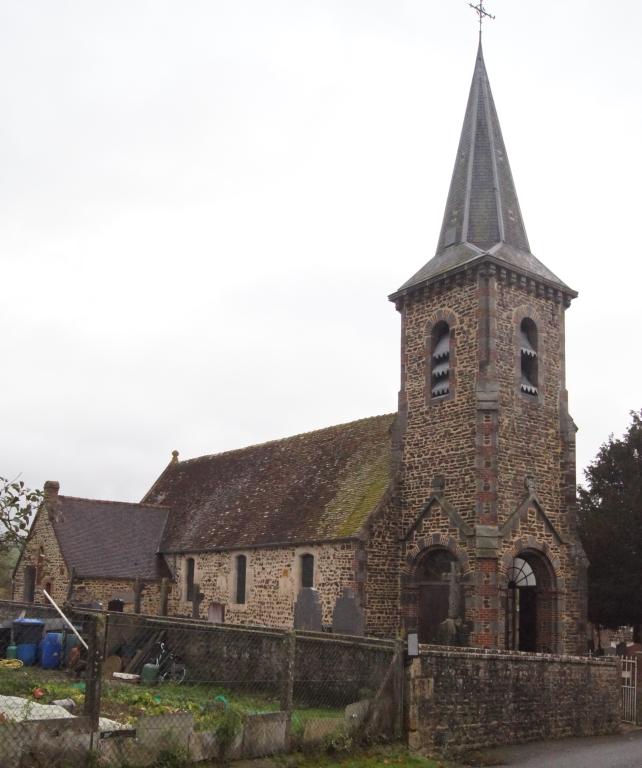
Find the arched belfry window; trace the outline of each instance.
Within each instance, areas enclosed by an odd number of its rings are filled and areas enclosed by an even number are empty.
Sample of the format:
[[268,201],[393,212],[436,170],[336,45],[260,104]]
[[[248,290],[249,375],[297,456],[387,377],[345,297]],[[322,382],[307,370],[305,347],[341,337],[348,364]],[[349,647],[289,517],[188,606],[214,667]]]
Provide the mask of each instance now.
[[449,325],[445,321],[441,321],[434,326],[432,333],[431,353],[430,362],[431,376],[430,380],[431,386],[431,398],[437,398],[442,397],[450,393],[451,337],[451,333]]
[[520,387],[521,392],[533,396],[538,396],[538,337],[537,328],[534,322],[529,318],[524,318],[521,323],[519,335],[521,372]]

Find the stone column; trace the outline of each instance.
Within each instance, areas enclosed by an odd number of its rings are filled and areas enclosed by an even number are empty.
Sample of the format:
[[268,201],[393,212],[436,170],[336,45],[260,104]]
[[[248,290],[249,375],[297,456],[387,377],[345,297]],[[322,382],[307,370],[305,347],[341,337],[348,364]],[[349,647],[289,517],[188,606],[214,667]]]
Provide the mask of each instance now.
[[500,607],[498,581],[498,556],[499,536],[497,512],[497,493],[498,473],[497,460],[499,425],[499,384],[497,372],[497,279],[495,266],[491,265],[479,271],[478,371],[476,387],[475,462],[476,486],[475,503],[475,568],[472,576],[474,583],[473,604],[467,612],[467,618],[472,625],[471,644],[475,646],[494,648],[498,647],[500,631]]

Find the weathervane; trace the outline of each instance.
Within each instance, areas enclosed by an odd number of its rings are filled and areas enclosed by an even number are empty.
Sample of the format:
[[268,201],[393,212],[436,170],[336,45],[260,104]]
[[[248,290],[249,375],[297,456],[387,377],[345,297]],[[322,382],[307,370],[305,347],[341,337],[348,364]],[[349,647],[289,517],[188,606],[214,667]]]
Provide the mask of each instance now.
[[491,19],[495,19],[495,17],[486,11],[483,6],[484,0],[479,0],[478,6],[473,4],[474,3],[469,3],[469,6],[475,10],[478,15],[479,19],[479,34],[481,39],[482,29],[482,25],[485,18]]

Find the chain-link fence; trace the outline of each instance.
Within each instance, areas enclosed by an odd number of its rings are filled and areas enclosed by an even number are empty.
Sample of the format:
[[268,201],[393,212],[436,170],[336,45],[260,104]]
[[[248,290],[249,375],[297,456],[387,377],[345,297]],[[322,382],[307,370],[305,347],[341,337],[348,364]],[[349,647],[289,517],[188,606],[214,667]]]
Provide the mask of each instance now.
[[98,678],[95,663],[97,616],[77,610],[68,612],[71,628],[52,607],[0,602],[0,766],[8,768],[25,768],[62,765],[84,765],[93,749],[98,727]]
[[201,621],[64,608],[80,639],[64,623],[53,608],[0,601],[0,753],[0,766],[21,768],[86,765],[90,759],[108,767],[158,765],[170,755],[193,761],[255,757],[298,749],[334,747],[346,748],[365,740],[400,737],[403,659],[395,642],[306,632],[292,632],[209,623]]

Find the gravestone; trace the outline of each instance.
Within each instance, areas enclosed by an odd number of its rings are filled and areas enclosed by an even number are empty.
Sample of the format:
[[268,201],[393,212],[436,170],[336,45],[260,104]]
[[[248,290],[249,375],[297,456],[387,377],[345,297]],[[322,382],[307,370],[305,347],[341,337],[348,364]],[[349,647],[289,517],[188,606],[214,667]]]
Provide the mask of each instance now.
[[353,589],[346,587],[343,590],[342,596],[337,599],[333,613],[332,627],[333,633],[340,634],[363,636],[365,632],[363,612]]
[[313,588],[302,588],[299,593],[297,600],[294,607],[294,629],[322,632],[322,608],[318,591]]

